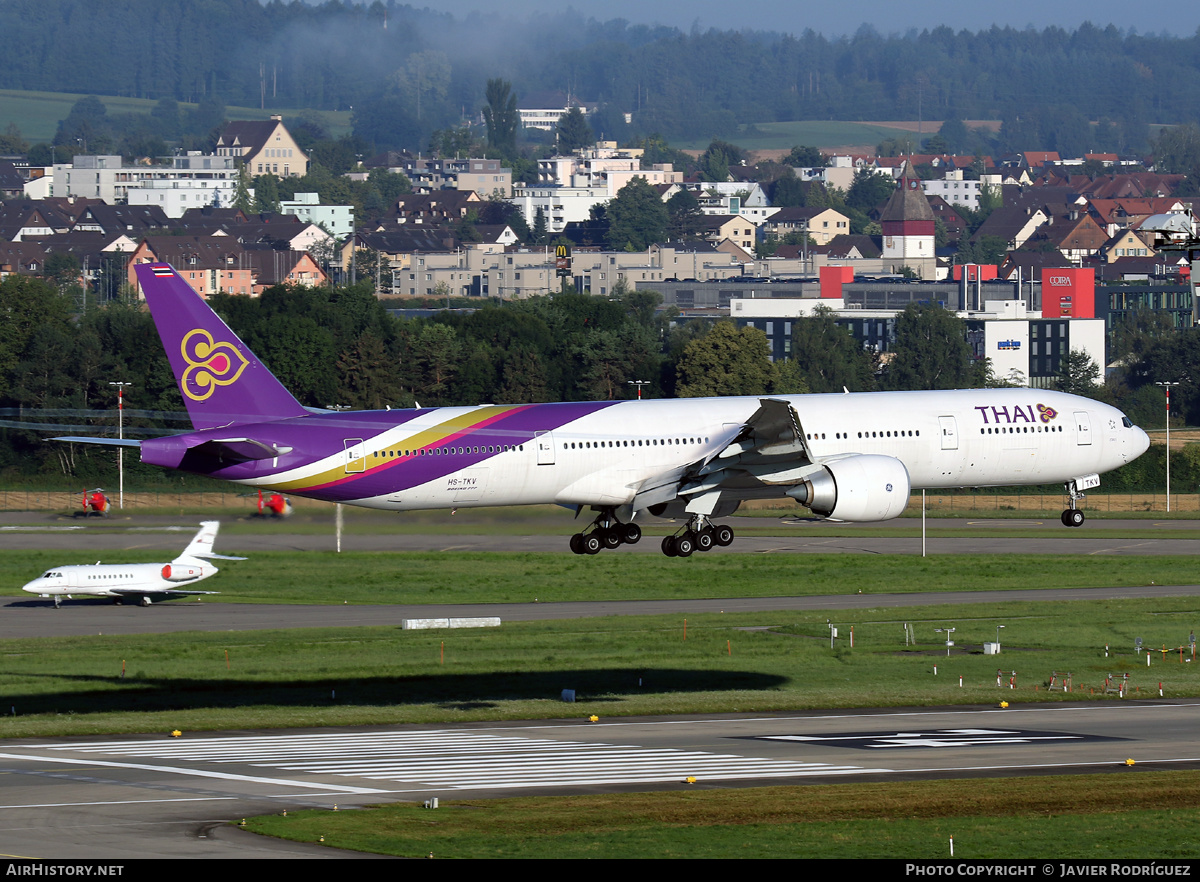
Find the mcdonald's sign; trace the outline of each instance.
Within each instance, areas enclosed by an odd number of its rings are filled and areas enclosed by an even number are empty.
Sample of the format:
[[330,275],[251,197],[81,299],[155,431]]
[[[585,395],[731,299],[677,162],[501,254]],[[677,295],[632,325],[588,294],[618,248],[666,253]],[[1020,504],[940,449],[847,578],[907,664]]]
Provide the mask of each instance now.
[[555,260],[556,272],[556,277],[567,278],[571,276],[571,253],[569,245],[560,244],[556,246]]

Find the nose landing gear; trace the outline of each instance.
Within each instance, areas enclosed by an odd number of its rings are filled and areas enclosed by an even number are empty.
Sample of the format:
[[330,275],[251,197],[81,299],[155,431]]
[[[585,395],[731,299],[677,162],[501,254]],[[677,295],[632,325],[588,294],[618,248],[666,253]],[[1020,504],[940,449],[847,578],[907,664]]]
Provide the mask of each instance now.
[[1077,500],[1086,497],[1086,493],[1079,490],[1076,481],[1072,480],[1063,485],[1069,498],[1068,508],[1062,512],[1060,520],[1064,526],[1073,527],[1081,527],[1085,521],[1085,513],[1076,507]]

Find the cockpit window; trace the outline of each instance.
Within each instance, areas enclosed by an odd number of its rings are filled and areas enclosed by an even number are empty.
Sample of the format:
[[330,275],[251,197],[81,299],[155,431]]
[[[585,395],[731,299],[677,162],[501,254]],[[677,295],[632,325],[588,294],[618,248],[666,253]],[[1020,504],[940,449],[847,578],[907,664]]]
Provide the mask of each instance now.
[[1133,426],[1131,419],[1126,416],[1122,416],[1122,423],[1125,428],[1132,428]]

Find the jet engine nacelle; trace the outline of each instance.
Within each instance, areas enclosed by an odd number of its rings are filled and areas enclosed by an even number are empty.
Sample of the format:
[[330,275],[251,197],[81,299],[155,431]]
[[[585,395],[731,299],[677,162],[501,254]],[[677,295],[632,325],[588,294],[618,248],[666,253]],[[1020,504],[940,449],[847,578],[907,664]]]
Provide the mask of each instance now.
[[849,522],[865,522],[886,520],[899,516],[908,504],[911,486],[907,470],[901,461],[890,456],[862,454],[823,463],[821,470],[809,476],[804,482],[789,490],[787,494],[821,516]]
[[203,567],[175,564],[165,564],[161,571],[161,575],[164,580],[171,582],[184,582],[196,580],[202,576],[203,571]]

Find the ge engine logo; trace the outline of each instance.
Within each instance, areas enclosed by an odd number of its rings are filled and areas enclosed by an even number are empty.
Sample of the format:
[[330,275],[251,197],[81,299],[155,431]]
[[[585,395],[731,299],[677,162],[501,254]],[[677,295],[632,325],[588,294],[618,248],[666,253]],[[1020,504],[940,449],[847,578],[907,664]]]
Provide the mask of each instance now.
[[892,492],[893,488],[893,486],[891,483],[887,483],[885,487],[886,492]]

